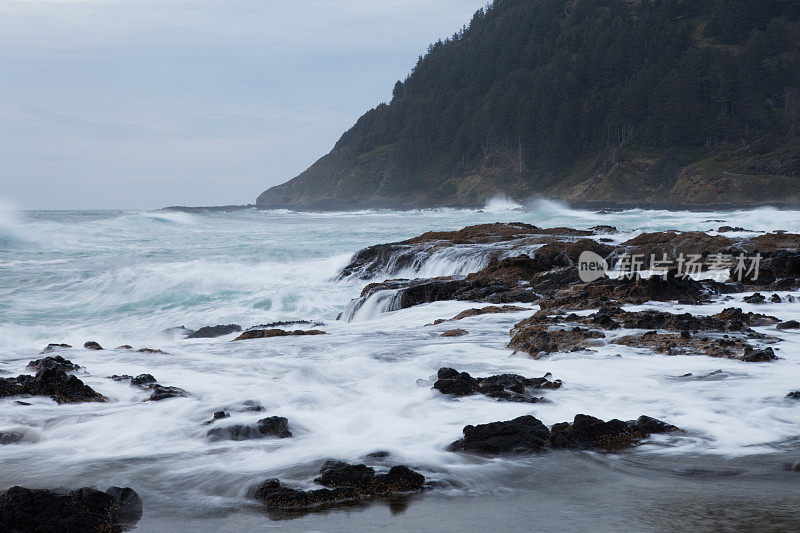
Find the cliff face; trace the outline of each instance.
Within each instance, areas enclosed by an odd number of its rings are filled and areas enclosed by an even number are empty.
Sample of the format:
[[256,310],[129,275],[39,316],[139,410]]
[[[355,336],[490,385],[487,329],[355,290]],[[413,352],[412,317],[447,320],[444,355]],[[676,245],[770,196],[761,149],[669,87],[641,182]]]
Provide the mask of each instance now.
[[433,44],[405,80],[396,84],[391,102],[369,111],[338,141],[333,150],[297,177],[261,194],[256,203],[261,207],[313,208],[475,206],[500,193],[519,200],[541,195],[576,202],[659,204],[750,204],[800,202],[800,2],[785,0],[499,0],[477,13],[466,28],[446,41]]

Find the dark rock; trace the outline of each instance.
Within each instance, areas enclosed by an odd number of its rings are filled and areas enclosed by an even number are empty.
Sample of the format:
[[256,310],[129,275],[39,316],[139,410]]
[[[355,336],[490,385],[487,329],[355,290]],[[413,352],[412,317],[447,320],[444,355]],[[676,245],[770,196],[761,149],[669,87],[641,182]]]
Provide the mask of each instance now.
[[0,378],[0,397],[12,396],[25,394],[36,396],[49,396],[59,404],[97,401],[101,402],[106,401],[105,397],[86,385],[74,375],[69,375],[57,368],[48,368],[37,372],[35,376],[21,375],[15,378]]
[[289,438],[293,436],[288,427],[288,419],[277,416],[273,416],[259,420],[255,425],[239,424],[211,429],[206,435],[213,440],[232,440],[236,441],[260,439],[266,437]]
[[741,227],[721,226],[717,231],[718,233],[735,232],[744,232],[749,231]]
[[513,401],[528,402],[535,403],[544,399],[531,394],[533,390],[550,389],[558,389],[562,384],[561,380],[550,381],[549,374],[541,378],[527,378],[514,374],[505,374],[482,378],[474,378],[465,372],[459,372],[451,368],[441,368],[437,375],[438,379],[434,384],[434,388],[445,394],[450,394],[458,396],[464,396],[479,393],[494,398]]
[[144,401],[159,401],[172,398],[181,397],[188,397],[188,393],[183,389],[172,386],[164,386],[156,384],[149,388],[153,391],[149,398]]
[[[120,532],[124,528],[122,514],[133,515],[123,511],[121,501],[126,505],[133,500],[134,491],[130,489],[122,489],[113,495],[90,488],[83,488],[64,494],[48,490],[36,490],[19,487],[13,487],[0,494],[0,523],[6,531],[19,532],[55,533],[68,532]],[[121,497],[118,502],[115,496]]]
[[257,427],[260,434],[266,436],[274,436],[280,438],[289,438],[293,436],[288,427],[288,419],[284,417],[274,416],[262,419],[257,422]]
[[60,343],[50,343],[39,353],[43,354],[48,353],[57,350],[69,348],[72,348],[72,346],[68,344]]
[[800,400],[800,391],[792,391],[786,395],[786,398],[789,399],[796,400]]
[[113,375],[108,377],[114,381],[120,382],[124,381],[128,381],[130,382],[133,378],[133,376],[129,375]]
[[149,374],[141,374],[131,379],[131,385],[142,387],[147,387],[151,385],[158,383],[155,377]]
[[535,358],[554,352],[568,352],[577,351],[600,345],[599,339],[605,338],[605,334],[599,331],[576,327],[568,329],[551,328],[545,325],[529,325],[522,321],[511,331],[512,337],[508,345],[516,351],[523,351]]
[[209,425],[213,423],[218,420],[219,420],[231,417],[229,413],[225,411],[218,411],[213,414],[212,419],[207,421],[203,422],[203,425]]
[[139,352],[137,353],[158,354],[162,354],[167,353],[160,349],[146,348],[142,348],[135,351]]
[[453,321],[486,314],[512,313],[515,312],[528,311],[528,308],[511,305],[504,305],[502,306],[488,306],[480,308],[472,308],[461,312],[451,319]]
[[776,328],[780,330],[791,329],[800,329],[800,322],[799,322],[795,320],[791,320],[789,321],[783,322],[777,325]]
[[133,349],[131,345],[127,345],[121,345],[114,349],[119,350],[129,350]]
[[347,505],[378,496],[388,496],[393,494],[421,490],[425,482],[424,476],[405,466],[394,466],[386,473],[376,474],[374,469],[363,464],[354,465],[338,461],[328,461],[323,466],[315,482],[330,488],[308,491],[300,491],[283,486],[278,479],[266,480],[255,489],[255,497],[273,509],[296,510],[312,510],[338,505]]
[[490,455],[529,453],[536,453],[545,450],[550,445],[550,430],[539,420],[532,416],[526,415],[509,421],[488,423],[475,426],[469,425],[463,428],[463,438],[451,444],[450,449],[454,451],[465,451]]
[[57,356],[51,357],[49,356],[42,359],[35,360],[28,363],[27,368],[36,372],[47,369],[53,368],[65,371],[66,372],[75,371],[81,368],[79,365],[75,364],[61,356]]
[[213,441],[226,440],[238,441],[251,440],[263,438],[263,436],[255,426],[242,424],[233,425],[213,428],[207,432],[207,437]]
[[100,344],[95,341],[88,341],[84,344],[84,348],[94,350],[103,350],[102,346]]
[[143,502],[138,494],[132,488],[111,487],[106,490],[106,494],[110,495],[119,506],[119,520],[124,525],[129,525],[134,524],[140,520],[142,515]]
[[783,301],[779,295],[777,294],[773,294],[770,298],[770,302],[775,303],[780,303]]
[[467,330],[461,329],[450,329],[452,330],[447,330],[443,332],[440,336],[441,337],[458,337],[467,335],[469,333]]
[[760,350],[756,349],[744,340],[738,338],[726,336],[719,338],[697,335],[686,337],[674,334],[663,334],[651,331],[641,335],[630,335],[611,341],[615,344],[639,348],[647,348],[666,355],[695,354],[701,354],[713,357],[736,359],[747,362],[769,361],[777,358],[771,348]]
[[236,332],[241,332],[242,330],[241,326],[234,324],[229,324],[227,325],[205,326],[187,335],[187,338],[213,338],[230,334]]
[[593,231],[597,234],[614,234],[618,232],[617,228],[613,226],[607,225],[599,225],[589,228],[589,229]]
[[236,341],[255,339],[278,337],[290,336],[321,335],[327,333],[319,330],[298,330],[290,331],[278,329],[269,329],[267,330],[252,330],[246,331],[233,340]]
[[247,400],[242,403],[245,411],[256,412],[260,412],[264,410],[263,406],[258,402],[251,400]]
[[755,349],[751,347],[747,347],[742,358],[743,362],[768,362],[777,359],[777,357],[774,353],[773,349],[769,347],[762,349]]
[[720,286],[708,282],[702,283],[689,278],[675,276],[671,270],[666,280],[662,277],[653,276],[647,279],[625,277],[616,279],[602,278],[591,283],[573,284],[556,292],[553,296],[544,298],[539,303],[541,309],[552,309],[559,308],[577,310],[599,308],[611,303],[640,305],[649,301],[676,301],[697,304],[709,301],[711,293]]
[[550,430],[533,416],[528,415],[504,422],[496,422],[474,426],[466,426],[463,431],[464,437],[451,445],[450,449],[454,451],[465,451],[489,455],[537,453],[552,449],[593,449],[616,450],[633,445],[655,433],[677,432],[678,428],[655,419],[643,416],[635,421],[624,422],[619,420],[604,421],[587,415],[576,415],[572,423],[555,424]]
[[359,501],[361,497],[355,490],[348,488],[322,489],[307,491],[292,489],[281,484],[278,479],[270,479],[257,486],[254,493],[255,497],[270,509],[276,509],[292,511],[325,509],[332,506],[353,504]]
[[744,297],[743,300],[744,302],[752,304],[757,304],[764,303],[766,299],[763,295],[757,292],[750,296]]
[[14,431],[5,431],[0,433],[0,445],[5,445],[18,443],[25,437],[22,433]]

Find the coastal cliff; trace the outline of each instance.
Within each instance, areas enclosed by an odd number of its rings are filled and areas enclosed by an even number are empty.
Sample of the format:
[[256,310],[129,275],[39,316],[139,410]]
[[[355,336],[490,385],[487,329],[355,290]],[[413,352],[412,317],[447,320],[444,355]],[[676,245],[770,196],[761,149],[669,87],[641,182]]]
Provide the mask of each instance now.
[[573,203],[633,203],[637,205],[705,205],[791,203],[800,200],[800,4],[781,0],[495,0],[452,38],[432,44],[405,80],[396,83],[391,101],[365,113],[328,153],[296,178],[263,192],[256,201],[260,208],[300,208],[478,206],[500,193],[519,201],[534,197],[558,198]]

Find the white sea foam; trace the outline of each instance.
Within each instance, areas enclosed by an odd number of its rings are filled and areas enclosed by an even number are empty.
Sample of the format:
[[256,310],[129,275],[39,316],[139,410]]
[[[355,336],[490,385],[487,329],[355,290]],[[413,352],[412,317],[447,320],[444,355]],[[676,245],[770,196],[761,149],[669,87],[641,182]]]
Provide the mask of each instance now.
[[[401,240],[429,230],[455,229],[475,223],[518,220],[542,226],[611,224],[630,234],[647,229],[706,229],[725,224],[763,231],[783,226],[798,231],[798,214],[765,210],[702,214],[635,211],[600,215],[539,202],[537,210],[485,213],[457,210],[413,213],[373,212],[338,217],[256,211],[193,214],[189,224],[160,221],[135,213],[28,213],[17,223],[31,241],[0,243],[0,371],[18,375],[48,342],[67,342],[77,347],[61,353],[84,368],[79,377],[111,400],[103,404],[56,405],[48,398],[32,398],[29,407],[1,399],[0,430],[24,431],[26,442],[2,447],[2,483],[42,487],[134,485],[151,508],[179,509],[188,514],[242,505],[248,488],[267,477],[280,477],[308,487],[313,470],[325,459],[361,460],[364,454],[379,450],[392,452],[391,463],[408,463],[433,479],[456,480],[460,491],[485,491],[487,473],[508,467],[508,460],[486,461],[446,452],[447,445],[460,436],[463,426],[533,414],[549,425],[583,413],[605,418],[631,419],[646,413],[682,427],[684,435],[657,438],[631,454],[703,454],[730,456],[777,452],[800,434],[797,407],[783,397],[800,386],[800,334],[770,326],[756,330],[780,338],[778,361],[760,364],[696,356],[666,356],[606,343],[593,351],[558,354],[538,361],[507,348],[512,325],[536,311],[477,316],[455,323],[425,326],[476,305],[471,302],[440,302],[399,310],[392,290],[352,311],[352,321],[334,320],[362,290],[364,281],[331,281],[353,252],[367,245]],[[499,402],[480,396],[452,400],[430,389],[437,370],[446,365],[478,375],[514,372],[533,377],[549,372],[566,383],[561,390],[543,392],[552,402],[533,405]],[[326,335],[230,342],[232,335],[216,339],[185,340],[162,335],[163,328],[235,323],[245,326],[294,319],[319,320]],[[249,423],[273,414],[289,417],[294,439],[210,443],[203,421],[222,408],[233,415],[214,424]],[[743,295],[730,295],[731,299],[700,307],[653,303],[642,307],[707,315],[731,306],[800,320],[800,302],[754,306],[742,302]],[[193,395],[161,402],[143,402],[146,392],[106,379],[106,375],[152,373],[162,384],[183,387]],[[413,273],[426,276],[474,270],[485,260],[466,247],[463,252],[432,253]],[[167,353],[148,354],[112,349],[119,344],[160,348]],[[266,408],[262,414],[242,411],[245,400],[259,401]],[[470,331],[465,337],[442,338],[438,335],[455,326]],[[110,349],[99,352],[79,348],[90,338]]]

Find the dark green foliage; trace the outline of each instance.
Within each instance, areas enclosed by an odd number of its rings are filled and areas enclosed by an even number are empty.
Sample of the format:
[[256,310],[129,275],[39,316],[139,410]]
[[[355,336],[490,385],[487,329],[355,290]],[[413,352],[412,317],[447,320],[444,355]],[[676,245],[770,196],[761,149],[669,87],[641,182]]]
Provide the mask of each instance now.
[[[318,187],[333,174],[386,198],[420,189],[443,196],[453,181],[486,169],[499,169],[503,179],[516,179],[528,191],[541,190],[560,181],[579,160],[623,146],[627,149],[713,150],[771,135],[782,136],[797,132],[800,70],[800,0],[496,0],[475,14],[469,26],[443,42],[432,44],[405,80],[395,85],[392,101],[368,112],[340,139],[332,153],[308,171],[303,184]],[[378,165],[365,168],[365,159]]]
[[[657,146],[700,146],[722,143],[738,137],[754,138],[768,132],[787,134],[787,122],[782,109],[785,88],[800,86],[796,30],[777,21],[768,33],[767,26],[790,2],[755,0],[634,2],[583,0],[497,0],[484,11],[477,12],[468,29],[430,47],[404,83],[397,83],[391,105],[379,107],[366,114],[339,142],[360,153],[399,141],[398,161],[411,175],[429,169],[448,173],[461,166],[472,166],[492,151],[513,150],[519,137],[523,142],[526,166],[559,166],[564,161],[608,144],[629,142]],[[715,48],[715,40],[701,46],[692,38],[704,15],[713,16],[702,38],[719,36],[719,43],[741,42],[740,49]]]

